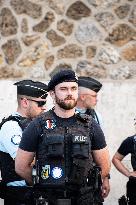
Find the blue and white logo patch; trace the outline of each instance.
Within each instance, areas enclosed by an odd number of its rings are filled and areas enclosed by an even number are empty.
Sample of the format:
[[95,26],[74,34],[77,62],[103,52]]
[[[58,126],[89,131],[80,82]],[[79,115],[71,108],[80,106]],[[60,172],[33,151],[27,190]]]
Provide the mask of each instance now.
[[63,174],[63,170],[59,167],[54,167],[51,172],[51,176],[55,179],[57,179],[61,178]]
[[19,144],[21,140],[21,135],[14,135],[13,137],[12,135],[11,142],[15,145],[19,145]]

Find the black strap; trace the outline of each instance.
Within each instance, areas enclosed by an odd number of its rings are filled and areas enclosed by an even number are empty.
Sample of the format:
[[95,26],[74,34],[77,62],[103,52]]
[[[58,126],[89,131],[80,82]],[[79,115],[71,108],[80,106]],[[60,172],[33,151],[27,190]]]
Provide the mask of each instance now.
[[8,121],[14,121],[18,122],[20,127],[21,127],[21,125],[20,121],[23,119],[26,119],[20,116],[16,116],[10,115],[10,116],[6,118],[4,117],[1,122],[0,125],[0,130],[4,123],[6,123]]

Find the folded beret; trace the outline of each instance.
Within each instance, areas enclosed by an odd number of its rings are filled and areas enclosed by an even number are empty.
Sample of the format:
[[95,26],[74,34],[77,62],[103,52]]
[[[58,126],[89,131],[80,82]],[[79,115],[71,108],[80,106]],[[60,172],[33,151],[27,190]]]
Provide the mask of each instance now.
[[75,73],[74,71],[70,70],[62,70],[58,72],[57,72],[51,79],[48,84],[48,91],[53,90],[54,90],[55,86],[63,82],[74,82],[78,83],[78,78]]
[[48,86],[47,85],[43,83],[38,81],[27,80],[23,80],[15,83],[13,84],[17,86],[17,94],[20,95],[24,95],[32,97],[36,97],[36,98],[40,97],[44,99],[46,98],[48,94],[47,91]]
[[100,82],[95,79],[94,79],[90,77],[80,76],[78,81],[78,85],[81,87],[84,87],[94,91],[97,92],[101,89],[102,85]]

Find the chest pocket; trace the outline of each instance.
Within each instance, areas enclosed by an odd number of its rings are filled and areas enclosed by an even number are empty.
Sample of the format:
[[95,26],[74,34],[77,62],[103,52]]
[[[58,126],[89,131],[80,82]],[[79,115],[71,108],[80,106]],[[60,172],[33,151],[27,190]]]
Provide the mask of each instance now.
[[80,159],[87,158],[89,157],[89,146],[88,137],[82,136],[73,136],[72,141],[72,157],[77,158],[82,158]]
[[59,157],[64,158],[64,136],[58,135],[60,136],[48,136],[50,135],[46,136],[45,144],[47,153],[47,157],[50,158]]

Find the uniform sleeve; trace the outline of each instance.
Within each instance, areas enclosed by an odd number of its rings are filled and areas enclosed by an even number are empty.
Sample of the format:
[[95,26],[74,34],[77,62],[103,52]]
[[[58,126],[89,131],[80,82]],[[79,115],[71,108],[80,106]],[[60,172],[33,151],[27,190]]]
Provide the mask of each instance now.
[[31,152],[35,152],[37,148],[38,140],[39,132],[40,132],[38,128],[37,127],[35,120],[33,121],[32,121],[24,131],[22,135],[22,137],[19,147],[20,148],[25,151]]
[[92,150],[97,150],[102,149],[106,147],[106,143],[104,134],[101,128],[98,124],[97,121],[96,123],[94,119],[92,122]]
[[131,137],[129,137],[124,140],[121,144],[118,150],[117,150],[121,155],[125,156],[129,154],[130,153],[134,153],[134,147],[133,140],[133,136]]
[[0,150],[4,152],[9,153],[12,158],[14,159],[16,157],[16,153],[20,142],[21,140],[22,134],[22,130],[18,123],[18,122],[13,121],[9,121],[5,123],[4,124],[1,129],[0,136]]

